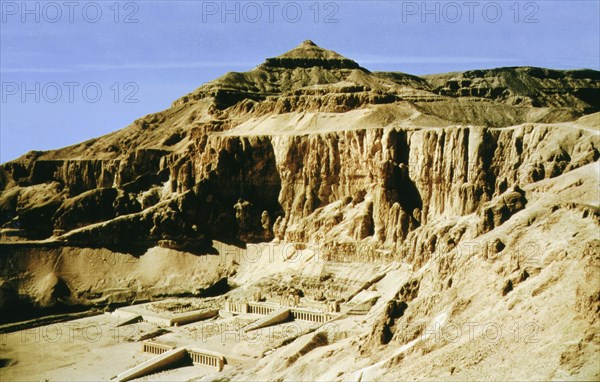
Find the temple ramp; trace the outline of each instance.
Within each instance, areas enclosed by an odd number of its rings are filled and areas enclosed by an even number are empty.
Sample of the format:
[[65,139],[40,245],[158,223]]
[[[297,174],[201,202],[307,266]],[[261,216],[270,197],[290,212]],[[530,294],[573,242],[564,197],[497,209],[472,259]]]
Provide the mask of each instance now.
[[258,320],[250,324],[244,328],[245,333],[246,332],[274,325],[285,322],[290,318],[291,314],[291,310],[288,308],[281,308]]
[[188,357],[188,351],[184,348],[177,348],[165,352],[116,376],[115,380],[119,382],[123,382],[142,377],[165,369],[179,362]]

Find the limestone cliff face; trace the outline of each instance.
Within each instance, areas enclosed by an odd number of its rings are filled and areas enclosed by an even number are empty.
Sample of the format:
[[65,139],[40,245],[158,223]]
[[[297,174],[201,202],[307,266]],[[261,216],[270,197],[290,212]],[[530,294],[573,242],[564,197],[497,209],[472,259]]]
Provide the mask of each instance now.
[[[411,231],[441,217],[463,216],[473,213],[482,204],[514,187],[553,177],[599,159],[598,140],[593,134],[567,127],[528,124],[506,129],[454,127],[427,129],[387,128],[359,129],[302,135],[235,136],[224,134],[200,134],[184,154],[175,154],[153,151],[138,151],[124,160],[70,161],[37,161],[30,164],[10,163],[5,166],[6,173],[21,186],[57,181],[66,193],[75,195],[98,188],[121,189],[121,193],[100,193],[63,204],[58,202],[47,207],[55,217],[55,229],[72,228],[133,212],[157,203],[166,194],[161,190],[151,204],[151,187],[162,187],[162,182],[168,181],[167,197],[188,192],[198,199],[205,188],[210,190],[211,200],[197,200],[194,208],[218,202],[219,215],[193,223],[211,225],[217,219],[234,220],[238,201],[249,202],[241,229],[244,239],[261,240],[273,237],[294,241],[322,241],[334,226],[344,226],[344,236],[334,240],[367,239],[375,245],[395,246],[402,243]],[[85,215],[77,200],[87,200],[92,206],[114,206],[115,212],[93,215],[77,224],[76,211]],[[323,220],[315,216],[335,202],[339,211]],[[4,203],[5,220],[17,215],[18,206]],[[356,234],[356,227],[371,222],[373,227]],[[239,238],[237,228],[224,235]],[[129,194],[129,206],[124,199]]]
[[11,186],[10,181],[19,186],[27,186],[56,181],[69,188],[74,195],[97,188],[120,187],[132,182],[144,175],[157,173],[161,157],[165,155],[166,151],[156,150],[134,150],[122,159],[67,159],[41,160],[10,162],[3,165],[2,171],[5,175],[3,181],[7,183],[4,187]]
[[[283,136],[243,136],[213,135],[197,141],[195,149],[170,168],[172,187],[182,193],[204,179],[220,184],[224,198],[232,204],[239,198],[250,201],[257,209],[252,218],[258,227],[262,211],[267,211],[275,227],[275,235],[281,239],[301,242],[327,239],[327,231],[351,216],[354,206],[361,205],[374,225],[370,238],[374,243],[401,244],[411,231],[441,217],[463,216],[476,212],[478,207],[511,188],[556,176],[599,159],[597,136],[564,126],[524,125],[507,129],[474,128],[410,129],[378,129],[343,131],[318,134]],[[333,203],[340,203],[340,214],[328,223],[316,224],[315,214]],[[579,139],[584,133],[589,139]]]
[[53,161],[11,162],[4,165],[3,169],[11,181],[21,185],[32,185],[54,181],[59,181],[66,186],[74,189],[74,192],[80,192],[101,187],[109,187],[113,185],[118,171],[119,161],[85,160],[55,160]]

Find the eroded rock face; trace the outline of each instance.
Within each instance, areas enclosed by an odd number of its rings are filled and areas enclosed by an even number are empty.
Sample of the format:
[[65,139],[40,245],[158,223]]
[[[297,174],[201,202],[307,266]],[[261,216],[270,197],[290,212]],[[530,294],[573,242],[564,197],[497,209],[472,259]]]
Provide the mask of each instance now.
[[513,189],[507,192],[497,199],[481,208],[479,215],[481,220],[480,227],[480,233],[485,233],[499,226],[511,217],[515,213],[525,208],[527,201],[525,197],[525,192],[518,187],[514,187]]
[[[583,107],[589,111],[597,110],[599,106],[598,102],[599,94],[595,84],[599,78],[596,71],[585,71],[563,72],[549,69],[530,67],[517,68],[509,74],[501,69],[467,71],[458,75],[434,75],[430,77],[431,82],[434,87],[433,91],[439,94],[455,97],[467,96],[478,97],[500,100],[517,105],[542,106],[560,106],[567,105],[571,108]],[[571,84],[571,88],[578,88],[575,92],[567,90],[564,86],[566,82]]]
[[[573,139],[578,133],[566,130],[553,130],[544,126],[524,126],[509,130],[478,128],[452,128],[427,130],[370,129],[295,136],[231,137],[221,136],[207,137],[203,148],[191,153],[190,159],[171,169],[172,174],[184,174],[182,180],[176,176],[172,181],[179,185],[196,183],[202,179],[214,177],[223,187],[223,192],[232,202],[240,195],[249,203],[272,208],[268,212],[278,223],[275,230],[280,239],[295,241],[321,241],[328,230],[350,219],[354,222],[348,230],[348,236],[363,239],[370,237],[380,243],[401,244],[412,230],[442,216],[459,216],[471,214],[481,205],[503,194],[495,204],[482,208],[482,233],[500,224],[526,205],[524,193],[517,185],[557,176],[567,169],[589,163],[594,159],[580,154],[589,143]],[[319,218],[325,208],[339,202],[339,211],[324,219]],[[350,209],[361,204],[359,216],[351,218]],[[256,211],[251,219],[255,226],[260,220],[260,211]],[[549,134],[557,138],[552,144],[542,138]],[[189,163],[193,163],[194,173],[188,176],[186,171]],[[562,153],[558,156],[551,153],[557,150]]]
[[[522,190],[533,183],[561,176],[600,159],[595,115],[586,115],[598,109],[594,96],[600,84],[597,71],[554,71],[532,68],[509,68],[421,77],[400,73],[371,73],[353,61],[308,42],[245,73],[230,73],[177,100],[170,109],[142,117],[121,131],[60,150],[32,153],[0,167],[0,223],[3,241],[51,239],[62,245],[101,248],[138,255],[155,246],[193,252],[206,250],[214,239],[240,244],[275,240],[287,242],[319,243],[333,248],[330,255],[337,256],[343,247],[364,249],[363,256],[401,259],[418,268],[443,248],[452,251],[460,242],[497,229],[526,207],[530,196]],[[588,207],[583,207],[587,215],[598,216]],[[538,122],[569,121],[551,124]]]
[[[184,154],[172,154],[162,157],[159,165],[136,165],[136,158],[145,158],[147,154],[133,156],[114,179],[135,181],[89,191],[73,197],[74,185],[82,189],[106,183],[104,172],[83,172],[82,177],[88,179],[85,187],[68,174],[78,174],[76,170],[66,172],[48,171],[47,181],[59,181],[65,191],[58,191],[51,199],[33,206],[20,208],[15,201],[21,191],[3,192],[3,213],[6,225],[36,231],[33,237],[48,237],[55,230],[67,231],[94,223],[107,222],[96,230],[94,235],[109,235],[113,241],[121,221],[136,226],[134,238],[174,239],[169,231],[183,230],[176,236],[185,241],[186,233],[200,232],[205,235],[253,241],[269,240],[274,236],[284,240],[304,242],[322,241],[336,227],[355,240],[368,240],[391,248],[403,244],[410,232],[442,216],[465,216],[480,209],[481,234],[499,225],[525,206],[526,199],[519,187],[507,192],[511,187],[558,176],[564,172],[592,162],[598,158],[597,138],[578,139],[580,132],[540,125],[527,125],[509,129],[477,128],[404,129],[384,128],[295,135],[257,136],[200,135]],[[140,215],[139,223],[133,223],[131,218],[109,222],[118,216],[141,212],[142,206],[149,211]],[[159,203],[165,196],[157,185],[159,176],[167,181],[166,196],[171,202]],[[25,178],[40,182],[42,178],[31,175]],[[325,209],[339,203],[335,213]],[[17,164],[7,166],[14,175]],[[62,168],[71,169],[66,161]],[[495,199],[493,204],[480,206]]]

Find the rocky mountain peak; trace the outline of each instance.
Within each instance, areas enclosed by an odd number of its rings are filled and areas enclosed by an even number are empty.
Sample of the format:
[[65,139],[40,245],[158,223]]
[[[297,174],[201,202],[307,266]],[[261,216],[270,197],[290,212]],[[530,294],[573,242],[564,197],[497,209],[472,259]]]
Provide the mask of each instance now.
[[334,68],[355,69],[360,67],[356,62],[345,57],[334,51],[322,48],[310,40],[304,40],[301,44],[289,51],[273,58],[268,58],[263,65],[269,67],[284,67],[289,68],[321,66],[327,68]]
[[288,58],[305,59],[309,58],[328,59],[349,59],[333,51],[323,48],[319,46],[310,40],[306,40],[294,48],[276,57],[277,58]]

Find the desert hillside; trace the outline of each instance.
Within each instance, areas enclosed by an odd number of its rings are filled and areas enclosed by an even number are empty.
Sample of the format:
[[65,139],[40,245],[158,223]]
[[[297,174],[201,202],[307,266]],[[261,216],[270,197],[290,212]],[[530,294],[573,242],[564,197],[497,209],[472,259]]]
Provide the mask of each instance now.
[[[52,151],[33,151],[0,167],[0,327],[7,340],[2,343],[0,375],[11,380],[51,379],[74,380],[108,379],[150,358],[139,354],[139,342],[149,338],[175,347],[195,345],[225,354],[223,370],[184,365],[149,374],[148,380],[436,380],[600,380],[600,361],[600,72],[592,70],[555,70],[532,67],[514,67],[420,76],[397,72],[371,72],[351,59],[307,41],[245,73],[228,73],[174,101],[169,109],[148,115],[111,134]],[[287,306],[289,296],[297,296],[293,305],[332,313],[316,327],[300,323],[294,334],[279,334],[275,340],[204,342],[192,338],[207,325],[238,320],[250,331],[259,329],[260,318],[221,312],[210,320],[166,329],[146,322],[123,323],[112,316],[91,314],[141,302],[182,299],[220,306],[250,300]],[[73,313],[89,315],[99,326],[124,325],[139,333],[122,342],[100,341],[101,360],[92,357],[93,343],[45,342],[38,344],[20,342],[19,330],[46,325],[48,315],[57,315],[56,322],[73,317]],[[77,368],[59,354],[68,350],[82,362]],[[42,361],[32,355],[33,347],[47,357]]]

